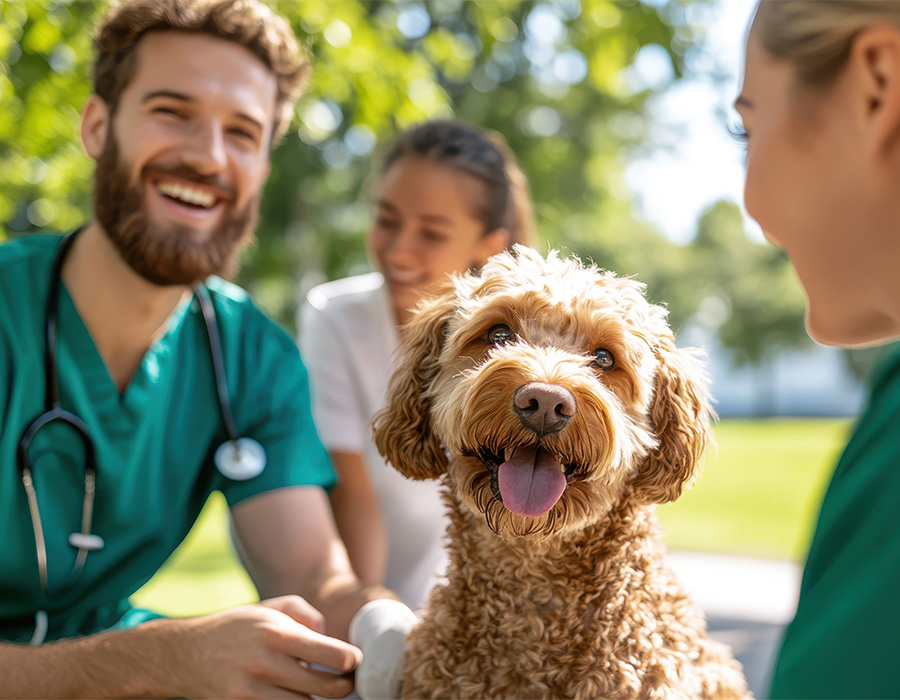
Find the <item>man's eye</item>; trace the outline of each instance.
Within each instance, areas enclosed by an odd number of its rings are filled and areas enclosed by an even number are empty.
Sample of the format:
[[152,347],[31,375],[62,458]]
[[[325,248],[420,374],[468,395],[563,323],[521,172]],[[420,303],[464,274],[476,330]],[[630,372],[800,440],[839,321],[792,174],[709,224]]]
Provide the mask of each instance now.
[[615,364],[614,358],[611,352],[604,348],[599,348],[593,351],[593,364],[601,370],[609,370],[613,368]]
[[504,324],[498,324],[490,329],[488,332],[487,337],[488,342],[494,345],[503,346],[513,339],[513,334],[510,328]]

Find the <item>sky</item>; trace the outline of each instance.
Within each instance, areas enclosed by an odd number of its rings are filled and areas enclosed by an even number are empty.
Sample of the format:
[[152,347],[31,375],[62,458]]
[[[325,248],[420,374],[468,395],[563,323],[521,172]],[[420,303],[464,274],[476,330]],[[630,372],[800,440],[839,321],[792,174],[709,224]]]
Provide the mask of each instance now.
[[[650,104],[650,114],[654,124],[654,139],[662,145],[630,164],[626,172],[628,184],[636,195],[638,215],[654,224],[668,237],[677,242],[687,242],[695,235],[697,218],[704,209],[719,199],[728,199],[741,205],[744,175],[743,146],[728,131],[728,126],[736,123],[737,116],[731,106],[738,93],[743,57],[743,38],[756,0],[717,0],[713,5],[688,5],[691,21],[703,27],[706,34],[703,49],[695,53],[690,62],[698,74],[678,82]],[[635,80],[651,84],[656,80],[664,80],[671,71],[652,51],[637,60]],[[762,240],[762,235],[757,225],[745,215],[747,232],[752,238]]]

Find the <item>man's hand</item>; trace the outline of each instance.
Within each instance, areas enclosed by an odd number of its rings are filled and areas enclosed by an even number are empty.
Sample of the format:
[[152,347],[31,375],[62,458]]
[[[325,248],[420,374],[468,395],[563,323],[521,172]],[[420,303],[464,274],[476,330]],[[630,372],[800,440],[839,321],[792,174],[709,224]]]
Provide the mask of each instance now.
[[396,600],[378,599],[365,604],[355,615],[350,626],[350,641],[362,649],[363,659],[356,673],[357,691],[363,700],[398,700],[400,696],[406,637],[419,620],[411,609]]
[[[351,673],[363,657],[359,648],[320,633],[325,624],[322,615],[299,596],[286,596],[197,618],[152,620],[128,630],[116,630],[55,642],[35,647],[0,642],[0,698],[46,697],[69,698],[183,697],[197,698],[260,697],[269,698],[308,698],[313,694],[328,698],[344,697],[353,690]],[[332,674],[320,667],[335,669]]]
[[[284,596],[253,605],[244,606],[188,621],[180,646],[184,656],[181,668],[185,696],[192,698],[261,697],[272,698],[307,697],[312,694],[328,698],[345,698],[353,689],[352,672],[363,658],[360,650],[346,642],[324,635],[324,617],[299,596]],[[312,666],[334,669],[336,674]]]

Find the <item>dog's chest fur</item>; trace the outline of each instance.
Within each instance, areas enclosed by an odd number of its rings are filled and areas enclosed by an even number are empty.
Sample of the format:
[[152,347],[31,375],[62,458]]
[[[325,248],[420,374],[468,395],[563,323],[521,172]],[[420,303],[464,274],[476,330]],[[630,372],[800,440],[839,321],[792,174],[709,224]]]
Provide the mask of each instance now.
[[451,509],[449,582],[433,592],[424,621],[410,635],[402,696],[409,699],[428,698],[742,698],[747,690],[739,669],[725,649],[705,638],[705,623],[664,566],[655,519],[650,508],[633,505],[626,496],[603,521],[565,539],[537,543],[528,537],[508,544],[448,497]]

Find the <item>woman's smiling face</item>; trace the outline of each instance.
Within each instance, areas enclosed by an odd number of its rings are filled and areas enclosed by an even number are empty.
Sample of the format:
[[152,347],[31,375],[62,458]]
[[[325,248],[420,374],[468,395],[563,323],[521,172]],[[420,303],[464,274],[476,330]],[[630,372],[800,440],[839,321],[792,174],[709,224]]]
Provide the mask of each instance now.
[[399,322],[405,322],[418,300],[449,274],[481,266],[490,255],[500,252],[507,243],[508,235],[504,229],[486,233],[484,224],[478,217],[478,204],[483,197],[482,184],[474,177],[422,157],[410,155],[401,158],[389,166],[380,179],[374,222],[368,237],[368,246],[374,262],[385,277]]

